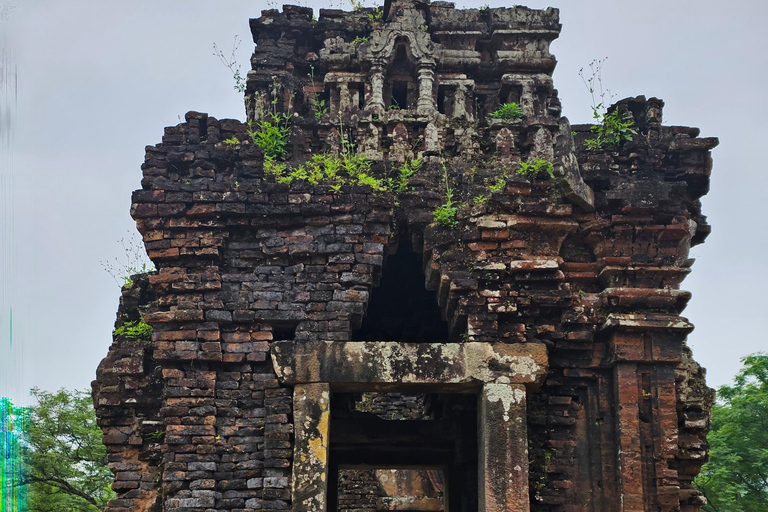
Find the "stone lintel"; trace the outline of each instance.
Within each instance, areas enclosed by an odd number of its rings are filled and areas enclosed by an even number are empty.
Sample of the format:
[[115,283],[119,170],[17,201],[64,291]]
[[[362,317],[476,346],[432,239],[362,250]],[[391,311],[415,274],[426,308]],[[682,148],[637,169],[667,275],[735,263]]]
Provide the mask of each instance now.
[[616,329],[625,330],[652,331],[671,331],[681,333],[685,336],[692,331],[694,326],[687,321],[687,319],[676,315],[652,314],[617,314],[613,313],[608,315],[604,323],[600,326],[599,330],[604,331]]
[[336,341],[308,342],[280,341],[272,344],[271,351],[273,365],[280,382],[289,385],[314,382],[329,383],[332,389],[378,390],[395,389],[402,390],[410,386],[433,386],[456,392],[476,392],[484,383],[497,382],[535,386],[540,385],[546,375],[548,362],[546,346],[540,343],[508,344],[475,342],[463,343],[340,342]]
[[610,314],[599,330],[608,334],[609,362],[614,365],[621,363],[667,363],[675,366],[680,363],[682,356],[682,342],[694,327],[684,318],[673,315],[651,314]]
[[294,386],[293,408],[295,437],[292,476],[292,490],[293,512],[326,512],[327,506],[328,466],[330,430],[330,389],[327,383],[311,383]]
[[478,413],[478,444],[479,512],[526,512],[530,511],[529,494],[529,466],[527,444],[526,395],[525,387],[519,384],[485,383],[479,396]]

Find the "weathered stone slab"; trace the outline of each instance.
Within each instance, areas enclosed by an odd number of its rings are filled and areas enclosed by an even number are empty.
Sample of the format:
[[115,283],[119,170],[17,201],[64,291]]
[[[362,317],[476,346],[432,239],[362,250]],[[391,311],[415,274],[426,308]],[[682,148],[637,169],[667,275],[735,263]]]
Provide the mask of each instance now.
[[293,512],[325,512],[327,507],[327,482],[330,430],[330,392],[328,384],[314,383],[295,385],[293,397],[294,429],[295,435],[292,477]]
[[273,344],[271,350],[273,365],[278,378],[284,384],[327,382],[335,389],[385,389],[395,384],[399,389],[409,385],[433,385],[448,390],[474,392],[485,383],[496,382],[536,385],[541,383],[547,371],[547,353],[545,345],[537,343],[515,344],[485,343],[478,342],[449,344],[437,343],[412,344],[392,342],[302,342],[282,341]]
[[526,512],[530,509],[529,498],[527,433],[526,412],[526,391],[523,385],[498,382],[484,384],[479,399],[478,409],[479,437],[478,467],[479,483],[479,512]]

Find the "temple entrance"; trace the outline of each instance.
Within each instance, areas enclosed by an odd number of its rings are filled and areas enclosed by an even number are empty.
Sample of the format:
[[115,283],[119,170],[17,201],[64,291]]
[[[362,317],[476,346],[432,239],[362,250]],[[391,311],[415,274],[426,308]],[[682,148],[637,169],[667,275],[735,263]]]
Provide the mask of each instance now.
[[328,511],[387,511],[391,510],[477,512],[477,400],[475,396],[463,394],[338,393],[332,395],[329,469],[331,486],[328,491]]
[[[546,346],[536,343],[519,344],[471,343],[456,344],[381,342],[303,342],[285,341],[272,344],[272,358],[275,371],[282,384],[294,386],[294,445],[292,495],[294,512],[339,510],[339,476],[343,468],[398,469],[418,469],[426,466],[441,469],[447,483],[445,508],[466,512],[529,511],[526,400],[527,387],[537,387],[547,373]],[[415,419],[388,419],[372,412],[367,412],[355,405],[367,393],[392,393],[399,397],[411,394],[424,395],[421,412],[416,408]]]

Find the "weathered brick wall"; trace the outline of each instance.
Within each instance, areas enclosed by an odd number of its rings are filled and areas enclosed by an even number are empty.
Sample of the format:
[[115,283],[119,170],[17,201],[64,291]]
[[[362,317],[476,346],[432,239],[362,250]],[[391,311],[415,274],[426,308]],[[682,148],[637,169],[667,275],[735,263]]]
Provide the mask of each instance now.
[[[94,403],[104,435],[103,441],[107,448],[109,467],[116,476],[112,487],[118,494],[118,498],[110,502],[110,509],[117,511],[125,511],[137,508],[147,511],[158,512],[162,508],[159,494],[162,445],[165,429],[161,415],[163,386],[161,368],[153,358],[153,344],[123,336],[115,336],[108,354],[97,369],[97,380],[92,383]],[[122,326],[127,322],[139,321],[149,304],[157,298],[150,290],[147,274],[132,276],[132,287],[123,287],[115,328]]]
[[378,497],[382,494],[376,476],[376,470],[341,470],[339,475],[338,486],[338,511],[368,512],[372,512],[376,511]]
[[[707,190],[714,139],[699,138],[695,128],[661,126],[662,101],[640,97],[618,103],[633,118],[638,135],[616,150],[585,152],[582,141],[590,136],[589,126],[568,126],[549,77],[555,62],[547,47],[560,31],[556,10],[496,9],[458,11],[445,2],[418,5],[395,1],[379,21],[369,20],[370,9],[352,13],[324,9],[315,23],[308,9],[288,6],[251,21],[256,46],[246,94],[249,119],[259,120],[268,108],[294,113],[286,165],[294,167],[314,154],[338,154],[341,136],[356,143],[356,152],[373,162],[371,175],[395,178],[403,163],[419,157],[424,164],[399,196],[348,183],[333,191],[326,182],[280,184],[264,173],[264,153],[249,138],[246,124],[190,111],[184,124],[167,128],[161,144],[147,147],[142,188],[134,192],[131,212],[158,272],[125,291],[116,326],[141,314],[154,329],[151,344],[139,344],[117,337],[94,382],[94,396],[119,494],[107,510],[286,510],[291,507],[292,389],[279,385],[268,354],[272,340],[349,341],[360,327],[389,257],[407,243],[423,262],[425,288],[434,291],[447,331],[445,342],[544,343],[551,368],[542,388],[528,396],[531,511],[613,511],[623,502],[627,510],[697,511],[702,501],[689,484],[705,459],[709,408],[713,399],[700,370],[683,349],[683,340],[693,327],[680,315],[691,295],[678,289],[691,267],[688,251],[710,232],[698,200]],[[361,76],[380,72],[377,56],[388,30],[412,37],[413,52],[423,51],[418,83],[432,83],[429,95],[403,88],[407,108],[389,111]],[[455,229],[433,223],[433,210],[444,201],[449,186],[459,207]],[[553,176],[521,177],[514,170],[534,156],[554,163]],[[506,100],[521,103],[523,119],[490,121],[486,116]],[[328,96],[329,113],[315,116],[315,93]]]

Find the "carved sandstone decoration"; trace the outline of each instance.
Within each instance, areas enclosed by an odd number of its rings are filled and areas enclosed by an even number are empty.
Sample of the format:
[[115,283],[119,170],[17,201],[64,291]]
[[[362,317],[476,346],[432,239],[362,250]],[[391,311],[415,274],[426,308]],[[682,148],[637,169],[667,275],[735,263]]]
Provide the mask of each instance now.
[[[161,144],[147,147],[141,189],[133,193],[131,212],[157,271],[124,288],[116,326],[141,318],[153,327],[152,341],[140,342],[117,335],[93,382],[94,401],[118,495],[106,512],[205,512],[411,510],[466,512],[699,512],[704,500],[690,484],[705,460],[712,394],[684,342],[693,327],[681,314],[691,295],[679,289],[693,262],[688,251],[710,233],[698,199],[708,191],[714,138],[699,138],[697,128],[661,126],[663,101],[638,97],[619,102],[639,134],[617,148],[586,152],[583,141],[593,136],[589,125],[571,125],[562,115],[551,75],[556,62],[548,47],[560,32],[557,9],[499,8],[457,10],[452,3],[391,0],[379,11],[321,9],[315,21],[311,9],[295,6],[265,11],[250,23],[256,44],[245,90],[247,118],[254,123],[270,112],[289,115],[290,135],[277,163],[287,175],[317,155],[332,166],[353,154],[371,162],[362,182],[345,176],[343,182],[296,172],[288,184],[277,181],[244,123],[189,111],[183,124],[166,128]],[[552,175],[522,176],[515,171],[535,158],[552,164]],[[434,210],[447,204],[449,188],[456,213],[449,226],[435,223]],[[510,101],[520,104],[521,119],[495,119],[490,114]],[[419,169],[403,182],[400,171]]]

